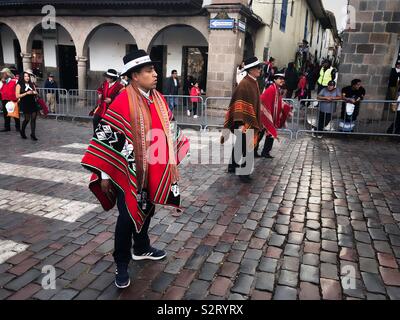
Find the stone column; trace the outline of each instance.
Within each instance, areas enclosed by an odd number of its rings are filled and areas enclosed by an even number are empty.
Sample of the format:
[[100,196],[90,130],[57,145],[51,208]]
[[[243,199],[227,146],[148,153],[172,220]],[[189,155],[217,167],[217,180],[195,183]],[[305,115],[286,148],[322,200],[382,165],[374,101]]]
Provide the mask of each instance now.
[[[351,79],[358,78],[362,80],[362,84],[366,90],[366,99],[371,100],[385,100],[386,96],[389,76],[391,68],[393,67],[395,58],[399,51],[398,44],[398,38],[400,27],[400,21],[399,17],[400,5],[400,1],[349,0],[351,21],[342,36],[343,44],[339,73],[338,86],[342,87],[350,85]],[[383,104],[364,104],[362,110],[360,110],[360,118],[369,118],[381,119],[384,115],[384,109]]]
[[24,71],[28,69],[32,69],[32,54],[30,53],[23,53],[21,52],[20,54],[22,58],[23,68]]
[[[236,67],[243,59],[245,40],[245,33],[235,29],[233,30],[213,30],[211,29],[209,33],[208,69],[207,72],[207,96],[212,97],[230,97],[236,80]],[[236,20],[241,18],[240,11],[241,5],[231,5],[227,6],[209,6],[210,18],[214,18],[218,12],[225,11],[229,16],[229,17]]]
[[83,90],[86,90],[87,86],[87,64],[88,58],[84,56],[77,56],[76,58],[77,62],[78,72],[78,88],[80,93],[79,95],[84,97],[83,92]]

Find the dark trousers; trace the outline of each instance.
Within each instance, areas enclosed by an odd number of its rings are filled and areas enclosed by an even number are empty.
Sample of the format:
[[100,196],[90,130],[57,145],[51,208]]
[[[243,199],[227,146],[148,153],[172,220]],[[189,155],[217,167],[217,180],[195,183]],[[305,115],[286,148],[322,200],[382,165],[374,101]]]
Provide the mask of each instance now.
[[287,99],[291,99],[293,95],[294,89],[292,89],[288,88],[286,93],[286,97]]
[[137,233],[133,222],[126,207],[124,193],[118,189],[117,204],[119,215],[117,221],[115,232],[115,244],[113,256],[116,263],[128,264],[131,260],[132,238],[134,242],[133,247],[134,253],[139,255],[147,252],[150,247],[150,241],[148,233],[151,217],[154,213],[156,207],[152,204],[149,210],[149,214],[145,221],[140,233]]
[[[274,139],[273,137],[269,135],[270,136],[266,136],[262,152],[261,151],[261,156],[267,156],[270,152],[272,149],[274,141]],[[257,145],[255,149],[255,152],[258,152],[260,142],[265,134],[265,130],[262,130],[259,135],[259,137]]]
[[319,111],[318,125],[317,130],[322,132],[326,125],[328,125],[331,120],[332,116],[332,114],[331,113],[327,113]]
[[193,115],[197,115],[198,102],[193,102],[192,105],[193,105],[192,109],[193,111]]
[[395,117],[396,117],[395,120],[388,129],[387,132],[389,134],[400,134],[400,111],[397,111]]
[[[250,175],[252,168],[253,163],[254,159],[253,155],[248,157],[248,151],[246,145],[246,134],[237,130],[235,130],[236,139],[235,144],[232,150],[231,158],[229,164],[229,169],[244,168],[249,168],[247,172],[241,172],[246,174],[240,174],[246,176]],[[242,160],[242,164],[238,163]]]
[[[4,120],[4,125],[6,130],[10,130],[11,126],[11,117],[8,117],[7,114],[6,103],[10,102],[6,100],[2,100],[2,108]],[[15,127],[18,132],[20,129],[20,119],[14,118],[15,122]]]

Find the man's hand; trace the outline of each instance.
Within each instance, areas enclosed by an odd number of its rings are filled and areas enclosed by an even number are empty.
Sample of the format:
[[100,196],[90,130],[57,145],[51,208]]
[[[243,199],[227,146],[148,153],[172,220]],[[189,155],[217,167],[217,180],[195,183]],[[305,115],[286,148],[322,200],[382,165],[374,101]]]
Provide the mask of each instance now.
[[103,179],[101,182],[101,189],[111,201],[113,193],[112,188],[112,184],[110,179]]
[[106,98],[104,101],[108,104],[112,103],[111,102],[111,98]]

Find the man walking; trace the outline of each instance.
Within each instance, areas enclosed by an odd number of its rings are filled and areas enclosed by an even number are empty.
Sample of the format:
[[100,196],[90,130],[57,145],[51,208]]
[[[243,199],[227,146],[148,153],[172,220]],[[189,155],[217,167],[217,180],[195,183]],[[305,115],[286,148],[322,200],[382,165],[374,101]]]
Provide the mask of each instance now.
[[285,83],[285,74],[274,74],[274,83],[267,88],[261,96],[261,113],[260,119],[263,130],[261,132],[259,136],[257,145],[255,149],[255,157],[260,157],[258,153],[259,144],[261,141],[264,135],[266,136],[261,156],[265,158],[274,158],[269,154],[273,147],[274,139],[278,138],[277,129],[282,128],[285,124],[287,119],[291,111],[291,107],[283,102],[283,97],[281,93],[281,90]]
[[[235,134],[236,141],[232,151],[232,156],[228,168],[228,172],[232,173],[236,173],[243,182],[247,183],[251,181],[250,174],[253,168],[254,162],[254,147],[257,141],[257,137],[260,127],[259,119],[260,103],[260,92],[257,79],[260,76],[263,65],[256,57],[252,57],[244,61],[244,65],[243,70],[247,71],[247,75],[234,90],[232,97],[225,119],[224,128]],[[229,131],[225,130],[221,139],[221,143],[225,142],[229,135]]]
[[169,97],[168,96],[169,107],[172,112],[176,106],[177,108],[178,104],[178,97],[176,97],[179,94],[180,82],[179,82],[177,70],[172,70],[170,79],[168,77],[166,88],[166,95],[170,95],[175,97]]
[[97,90],[98,97],[97,108],[94,110],[93,125],[95,131],[100,120],[106,112],[108,107],[124,87],[119,80],[119,76],[116,70],[112,69],[108,69],[104,74],[105,80]]
[[[119,288],[127,288],[130,284],[128,265],[131,260],[159,260],[167,256],[165,252],[150,246],[148,231],[151,218],[155,211],[155,204],[168,205],[180,208],[180,196],[178,184],[179,174],[177,166],[188,151],[188,141],[179,131],[172,136],[170,125],[172,115],[163,96],[156,90],[157,78],[153,62],[144,50],[136,50],[123,57],[124,65],[122,75],[127,75],[131,80],[131,84],[127,86],[107,109],[95,131],[94,136],[82,160],[82,165],[93,173],[89,187],[99,200],[105,210],[109,210],[117,203],[119,213],[115,233],[115,249],[113,255],[116,265],[115,285]],[[134,241],[132,255],[132,236]]]

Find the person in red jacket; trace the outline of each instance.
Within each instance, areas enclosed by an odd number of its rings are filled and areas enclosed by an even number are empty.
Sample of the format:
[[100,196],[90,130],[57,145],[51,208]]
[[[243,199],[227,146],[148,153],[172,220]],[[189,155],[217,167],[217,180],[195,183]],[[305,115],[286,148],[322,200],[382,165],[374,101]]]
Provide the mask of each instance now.
[[[0,132],[6,132],[11,130],[10,125],[11,127],[11,118],[7,116],[7,112],[6,105],[9,101],[17,101],[16,94],[16,87],[17,81],[12,73],[9,68],[5,68],[1,70],[1,79],[2,85],[0,89],[0,98],[2,103],[2,107],[4,119],[4,129]],[[18,133],[20,130],[20,120],[14,117],[16,130]]]
[[98,99],[97,107],[94,111],[93,124],[95,131],[98,124],[106,112],[109,106],[116,97],[124,87],[118,80],[119,76],[116,70],[112,69],[108,69],[104,74],[105,80],[97,90],[99,101]]
[[[198,102],[199,104],[200,100],[199,96],[201,96],[201,90],[200,90],[198,81],[195,81],[190,91],[190,99],[192,103],[193,109],[192,107],[193,113],[193,117],[194,119],[198,118],[197,112],[198,106]],[[190,117],[190,111],[188,110],[189,111],[188,114]]]
[[[299,80],[298,84],[298,88],[296,92],[295,97],[297,97],[299,101],[307,98],[307,94],[308,86],[307,79],[305,73],[302,73]],[[304,102],[302,102],[302,106],[304,106]]]
[[261,153],[261,157],[269,158],[274,158],[270,154],[274,141],[278,136],[277,129],[282,128],[286,125],[286,121],[288,117],[292,116],[292,111],[290,106],[283,102],[283,98],[281,94],[281,89],[285,82],[285,74],[274,74],[274,83],[265,90],[261,96],[260,119],[263,129],[259,135],[258,143],[255,150],[255,157],[260,157],[258,154],[258,148],[264,134],[266,136],[263,149]]

